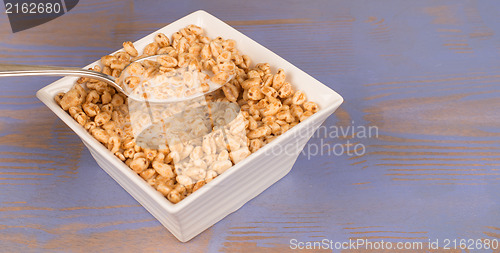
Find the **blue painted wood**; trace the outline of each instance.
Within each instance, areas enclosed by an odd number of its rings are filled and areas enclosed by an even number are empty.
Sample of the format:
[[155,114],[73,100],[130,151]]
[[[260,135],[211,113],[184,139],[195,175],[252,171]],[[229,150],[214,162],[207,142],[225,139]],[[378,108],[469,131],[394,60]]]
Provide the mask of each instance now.
[[[299,158],[290,174],[243,207],[186,244],[180,243],[118,185],[100,169],[76,136],[33,96],[35,92],[56,78],[1,78],[0,109],[0,243],[6,251],[102,251],[106,250],[125,251],[143,250],[199,252],[203,251],[252,252],[256,250],[286,251],[292,238],[301,241],[319,241],[325,238],[340,242],[360,238],[381,241],[427,242],[431,239],[500,239],[500,131],[500,88],[499,5],[497,1],[334,1],[219,1],[215,2],[201,1],[111,1],[84,1],[63,17],[29,30],[12,34],[6,18],[0,19],[0,62],[82,66],[120,47],[123,40],[135,40],[195,10],[203,9],[227,22],[339,92],[346,100],[337,113],[324,123],[328,131],[316,134],[305,149],[312,152],[316,146],[323,146],[322,156],[305,152]],[[379,138],[332,138],[334,128],[378,126]],[[328,149],[347,142],[366,145],[366,154],[360,157],[328,153]]]

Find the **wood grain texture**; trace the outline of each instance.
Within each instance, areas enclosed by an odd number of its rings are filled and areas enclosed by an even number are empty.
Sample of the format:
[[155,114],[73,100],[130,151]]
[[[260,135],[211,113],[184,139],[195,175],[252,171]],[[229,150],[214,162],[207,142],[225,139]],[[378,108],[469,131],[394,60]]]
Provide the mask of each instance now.
[[[241,208],[186,244],[180,243],[116,183],[100,169],[78,138],[33,96],[37,90],[57,78],[0,78],[0,251],[15,252],[67,251],[78,252],[98,251],[125,252],[149,251],[162,252],[291,252],[290,240],[307,241],[362,239],[427,243],[436,239],[500,239],[500,30],[498,1],[365,1],[298,1],[158,1],[83,0],[66,15],[38,27],[12,34],[5,14],[0,14],[0,63],[8,63],[83,66],[103,55],[120,48],[123,41],[138,39],[198,9],[206,10],[270,49],[340,93],[346,101],[324,124],[327,130],[314,135],[305,150],[320,146],[321,154],[303,153],[287,176]],[[378,136],[367,138],[349,135],[332,137],[332,128],[345,129],[351,126],[378,127]],[[336,144],[346,148],[347,142],[365,145],[367,151],[363,155],[334,154]],[[342,252],[375,252],[359,249]],[[454,252],[440,249],[429,252]],[[428,252],[421,249],[403,252]]]

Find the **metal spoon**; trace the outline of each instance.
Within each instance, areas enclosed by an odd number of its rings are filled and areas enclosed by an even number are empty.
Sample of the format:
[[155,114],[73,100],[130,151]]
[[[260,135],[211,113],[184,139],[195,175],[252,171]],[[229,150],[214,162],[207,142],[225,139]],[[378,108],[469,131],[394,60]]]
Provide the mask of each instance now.
[[[222,85],[210,85],[210,89],[208,91],[201,93],[196,93],[191,96],[181,97],[183,98],[173,97],[165,99],[156,99],[133,96],[125,89],[120,85],[121,79],[99,72],[91,70],[72,67],[46,66],[42,65],[28,65],[6,64],[0,64],[0,77],[19,76],[71,76],[86,77],[106,82],[131,99],[143,102],[163,103],[176,102],[195,98],[212,92],[222,87]],[[126,66],[122,73],[126,73],[127,68],[134,62],[151,61],[156,61],[156,58],[161,55],[154,55],[138,59]],[[228,81],[234,76],[230,76]]]

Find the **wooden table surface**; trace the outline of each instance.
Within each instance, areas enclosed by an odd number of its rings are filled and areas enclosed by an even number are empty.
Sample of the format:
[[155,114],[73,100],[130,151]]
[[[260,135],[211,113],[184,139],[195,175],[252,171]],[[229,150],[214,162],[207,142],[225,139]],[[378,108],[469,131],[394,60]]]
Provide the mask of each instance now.
[[[0,14],[0,63],[8,63],[83,66],[103,55],[118,49],[123,41],[138,39],[198,9],[206,10],[286,59],[338,92],[345,98],[345,103],[324,124],[329,130],[313,137],[306,148],[323,145],[323,155],[301,155],[288,175],[238,210],[187,243],[180,243],[97,165],[75,134],[35,97],[35,91],[57,79],[48,77],[0,78],[0,250],[9,252],[72,251],[239,252],[271,251],[282,252],[290,250],[290,240],[307,241],[363,239],[410,242],[451,239],[500,239],[500,3],[496,1],[404,1],[394,0],[372,1],[230,1],[154,1],[83,0],[64,16],[40,26],[13,34],[5,14]],[[370,127],[378,127],[378,135],[370,138],[349,135],[334,139],[330,133],[335,129]],[[366,153],[360,156],[327,154],[335,144],[344,145],[348,142],[364,145]]]

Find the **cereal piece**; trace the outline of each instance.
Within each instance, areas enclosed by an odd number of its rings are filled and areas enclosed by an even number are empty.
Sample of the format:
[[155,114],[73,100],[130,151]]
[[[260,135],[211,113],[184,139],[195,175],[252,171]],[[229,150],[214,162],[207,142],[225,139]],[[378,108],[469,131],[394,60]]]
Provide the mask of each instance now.
[[77,113],[82,112],[82,108],[79,106],[73,106],[68,109],[68,113],[74,118]]
[[117,107],[125,103],[123,102],[125,101],[123,96],[119,94],[114,94],[112,98],[110,103],[115,107]]
[[287,105],[289,106],[293,104],[292,102],[292,98],[294,97],[289,97],[285,99],[284,99],[282,103],[283,105]]
[[135,48],[132,42],[128,41],[127,41],[123,43],[123,47],[126,52],[131,56],[133,57],[137,57],[138,56],[138,52]]
[[215,154],[208,154],[204,155],[203,161],[208,165],[210,165],[217,160],[217,155]]
[[270,70],[270,64],[268,63],[260,63],[255,66],[255,67],[267,74]]
[[177,59],[168,55],[162,55],[158,57],[157,56],[157,60],[162,66],[170,68],[176,67],[178,63]]
[[174,32],[176,33],[172,34],[172,40],[180,40],[182,36],[183,35],[179,32]]
[[253,139],[251,140],[250,141],[250,150],[253,154],[255,152],[259,149],[264,145],[263,141],[260,139]]
[[301,122],[305,120],[314,114],[310,111],[307,111],[305,112],[299,117],[300,121]]
[[101,101],[103,105],[104,103],[104,105],[110,103],[112,98],[111,94],[107,91],[104,91],[104,92],[101,97]]
[[101,63],[106,66],[110,67],[113,61],[115,61],[118,59],[114,56],[110,55],[106,55],[106,56],[101,57]]
[[274,76],[270,74],[266,74],[262,79],[263,79],[263,85],[261,86],[272,87],[273,77]]
[[181,195],[178,191],[174,190],[173,190],[169,192],[167,196],[167,199],[171,202],[175,204],[181,201]]
[[130,165],[130,168],[136,172],[136,173],[140,173],[147,169],[147,168],[149,165],[149,161],[146,159],[142,157],[137,157],[139,158],[134,158]]
[[92,129],[91,133],[94,138],[100,142],[106,144],[108,142],[109,136],[106,132],[106,131],[101,128],[97,127],[93,129]]
[[266,86],[263,86],[261,89],[262,93],[266,95],[265,96],[271,97],[275,97],[275,99],[278,95],[278,93],[274,88]]
[[136,76],[129,76],[125,78],[124,83],[131,89],[135,89],[140,82],[140,78]]
[[185,186],[193,184],[193,182],[191,178],[187,176],[183,175],[178,175],[176,178],[177,182],[182,185]]
[[254,77],[246,80],[242,83],[241,82],[241,87],[244,89],[248,89],[255,86],[259,87],[260,85],[261,80],[260,77]]
[[226,160],[222,161],[217,161],[213,163],[210,169],[220,174],[224,172],[231,167],[232,167],[232,164],[230,160]]
[[290,83],[286,82],[280,88],[278,93],[280,98],[287,98],[293,95],[293,89]]
[[124,149],[128,149],[132,148],[133,149],[136,144],[134,138],[130,136],[126,137],[122,142],[122,148]]
[[73,118],[81,125],[84,126],[86,124],[88,119],[87,115],[83,112],[79,112],[75,114]]
[[119,52],[114,55],[117,59],[118,61],[125,62],[128,64],[130,61],[131,60],[131,56],[126,52]]
[[184,172],[185,175],[189,177],[195,181],[198,181],[204,179],[206,176],[206,170],[207,166],[205,162],[201,160],[197,160],[203,164],[203,166],[199,167],[195,165]]
[[200,55],[202,48],[199,44],[195,44],[190,47],[189,46],[188,53],[194,57],[198,57]]
[[172,51],[175,50],[173,47],[169,46],[165,47],[163,47],[158,50],[157,53],[159,55],[168,54]]
[[154,42],[152,42],[145,47],[143,51],[143,54],[148,56],[155,55],[159,47],[158,43]]
[[290,124],[285,124],[281,126],[282,133],[284,133],[290,129]]
[[299,105],[303,104],[306,100],[307,99],[305,93],[302,91],[296,91],[292,99],[292,103],[298,105]]
[[57,96],[54,97],[54,101],[55,100],[57,104],[60,104],[61,99],[63,98],[65,94],[64,92],[61,92],[55,95]]
[[157,173],[162,176],[166,178],[172,178],[175,176],[174,174],[171,166],[162,162],[154,161],[152,164],[152,166]]
[[293,122],[295,118],[292,115],[289,110],[282,110],[276,114],[276,118],[280,120],[287,121],[285,122],[289,123]]
[[243,59],[241,55],[239,54],[237,54],[233,53],[232,55],[232,59],[235,64],[237,65],[241,65],[243,63]]
[[252,117],[249,117],[248,120],[248,129],[250,130],[254,130],[258,128],[259,126],[259,125],[256,120]]
[[89,117],[93,117],[97,115],[100,111],[100,109],[98,105],[96,104],[90,103],[86,103],[82,105],[83,110]]
[[199,189],[203,186],[205,185],[205,181],[203,180],[201,180],[196,183],[195,184],[193,187],[192,191],[193,193]]
[[203,139],[202,144],[202,148],[206,155],[207,154],[215,154],[217,147],[214,139],[210,136],[204,136]]
[[163,196],[167,197],[168,195],[172,190],[173,189],[165,184],[167,183],[160,183],[156,188]]
[[99,113],[95,116],[94,121],[97,125],[97,126],[101,126],[106,123],[110,120],[111,120],[111,114],[109,112],[105,111]]
[[253,139],[255,139],[263,137],[267,135],[271,134],[271,129],[266,125],[263,126],[251,131],[247,134],[248,138]]
[[118,151],[114,153],[115,156],[122,161],[125,161],[126,159],[123,154],[119,151]]
[[281,86],[284,84],[285,80],[285,73],[283,69],[279,69],[276,75],[274,75],[272,85],[273,83],[273,88],[276,90],[280,90]]
[[166,156],[163,152],[158,151],[158,152],[157,156],[153,159],[153,162],[159,162],[164,163],[164,160]]
[[227,150],[223,150],[218,154],[217,159],[217,161],[222,161],[229,160],[229,152]]
[[155,35],[154,39],[157,44],[158,42],[159,47],[168,47],[170,44],[169,38],[164,34],[163,33],[159,33]]
[[282,133],[281,129],[281,125],[280,125],[276,122],[270,122],[265,125],[267,126],[271,129],[271,133],[275,135],[280,135]]
[[265,107],[263,111],[263,115],[266,116],[270,116],[274,115],[280,110],[281,106],[282,106],[280,101],[278,100],[279,101],[274,101],[266,106]]
[[153,176],[153,177],[147,180],[146,179],[146,183],[150,184],[149,185],[154,187],[157,183],[157,181],[158,181],[156,176]]
[[275,122],[279,124],[281,126],[288,124],[286,121],[277,119]]
[[59,103],[63,110],[67,110],[71,107],[76,106],[78,106],[82,104],[86,96],[86,93],[84,89],[78,84],[77,84],[61,98]]
[[[219,71],[228,72],[232,72],[236,70],[236,67],[234,63],[230,61],[228,61],[226,62],[218,63],[217,67],[219,68]],[[235,78],[234,80],[236,80]]]
[[181,161],[182,160],[188,157],[194,148],[194,146],[192,145],[185,145],[181,153],[179,153],[179,157]]
[[147,169],[145,170],[139,174],[144,180],[148,180],[152,178],[155,174],[157,172],[153,169]]
[[303,114],[303,110],[301,106],[299,105],[292,104],[290,110],[291,114],[298,119]]
[[95,104],[96,103],[99,101],[100,97],[100,96],[96,90],[92,90],[88,92],[87,96],[85,101],[91,103]]
[[318,110],[318,105],[316,103],[309,101],[308,102],[304,102],[303,105],[302,105],[305,110],[310,111],[313,113],[316,113]]
[[182,37],[179,41],[178,46],[176,47],[178,51],[179,55],[180,54],[187,52],[187,50],[189,46],[188,42],[187,41],[186,37]]
[[146,148],[144,151],[145,156],[148,160],[149,161],[153,161],[156,156],[158,152],[157,150],[151,149]]
[[128,64],[128,62],[124,61],[117,60],[113,60],[110,65],[109,67],[114,70],[123,70]]
[[222,85],[226,84],[230,77],[229,73],[225,72],[220,72],[216,74],[211,78],[210,79],[211,81],[217,84]]
[[243,142],[242,141],[240,137],[241,136],[235,135],[228,135],[227,138],[227,142],[230,150],[235,150],[239,149],[242,145]]
[[[135,150],[133,148],[130,148],[126,149],[123,153],[126,158],[133,158],[135,154]],[[122,145],[123,147],[123,144]]]
[[166,162],[168,161],[169,162],[174,162],[172,163],[177,164],[180,160],[180,156],[178,152],[177,151],[173,151],[171,152],[167,155]]
[[214,179],[214,178],[218,176],[217,172],[216,172],[213,170],[209,170],[208,169],[207,174],[205,178],[205,182],[208,183]]
[[249,70],[247,73],[247,75],[249,79],[252,78],[258,78],[259,80],[261,79],[261,75],[260,75],[259,71],[252,69],[253,70]]
[[248,98],[254,100],[259,100],[264,98],[265,96],[265,95],[258,86],[253,86],[248,89]]
[[210,49],[211,53],[214,57],[218,57],[222,52],[222,46],[214,40],[215,41],[210,42]]
[[101,104],[100,109],[101,112],[106,112],[110,113],[110,116],[112,111],[113,111],[113,105],[108,103],[109,104]]
[[85,129],[90,132],[95,128],[97,127],[96,123],[91,121],[88,121],[84,126]]
[[182,68],[186,68],[191,60],[191,56],[189,54],[185,53],[183,53],[179,52],[178,59],[178,67]]
[[222,45],[224,50],[231,50],[235,48],[236,46],[236,42],[234,40],[230,39],[226,40],[222,43]]
[[265,141],[264,141],[266,144],[270,142],[276,138],[278,137],[276,136],[266,136],[265,139]]
[[113,69],[112,74],[111,72],[111,76],[116,77],[114,78],[118,78],[120,76],[121,72],[121,70],[119,69]]
[[276,118],[275,116],[267,116],[263,118],[262,119],[262,123],[267,124],[275,122]]
[[228,62],[230,61],[232,57],[231,56],[231,52],[227,51],[222,51],[216,58],[218,63]]
[[108,144],[107,148],[113,153],[118,152],[120,148],[121,143],[119,137],[117,136],[111,136],[108,140],[107,144]]
[[196,146],[193,150],[190,155],[190,159],[193,160],[197,160],[202,159],[204,154],[203,150],[201,146]]
[[[222,87],[225,97],[230,101],[233,102],[237,101],[239,94],[238,90],[233,84],[227,83]],[[221,72],[219,73],[223,73],[225,72]]]
[[112,75],[112,71],[110,67],[108,66],[104,66],[103,71],[102,69],[102,73],[108,75]]
[[245,69],[249,68],[251,63],[250,57],[246,55],[242,55],[242,59],[243,61],[240,65],[239,63],[240,67],[241,67]]
[[194,25],[189,25],[188,27],[187,25],[187,29],[191,34],[198,35],[202,35],[203,33],[203,29],[201,27]]
[[248,148],[245,147],[238,150],[230,152],[230,157],[234,164],[236,164],[243,160],[245,158],[249,156],[250,154],[250,150],[249,152]]
[[138,62],[132,62],[127,68],[127,72],[132,75],[139,76],[143,74],[145,70],[144,66],[140,63]]
[[212,53],[211,53],[209,44],[205,44],[204,46],[203,44],[202,50],[201,48],[200,55],[202,60],[207,60],[211,59]]

